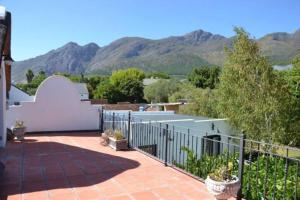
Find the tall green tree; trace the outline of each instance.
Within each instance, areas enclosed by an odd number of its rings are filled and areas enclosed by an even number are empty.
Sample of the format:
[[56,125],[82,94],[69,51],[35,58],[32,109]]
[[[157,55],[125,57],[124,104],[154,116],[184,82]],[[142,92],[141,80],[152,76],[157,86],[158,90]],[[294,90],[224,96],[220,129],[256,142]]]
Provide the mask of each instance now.
[[220,67],[214,66],[210,67],[206,66],[203,66],[199,68],[194,68],[188,75],[188,79],[191,83],[197,87],[202,88],[207,88],[214,89],[218,83],[219,81],[219,77],[220,71],[221,73]]
[[216,89],[213,90],[209,88],[204,89],[195,87],[195,86],[190,83],[185,83],[180,86],[180,89],[169,97],[170,101],[172,101],[176,102],[181,100],[185,100],[189,103],[187,105],[181,106],[179,112],[183,114],[193,115],[198,116],[202,116],[216,118],[218,117],[218,113],[216,108],[217,102]]
[[144,72],[138,69],[134,68],[127,68],[129,69],[119,70],[115,71],[106,83],[101,86],[97,87],[97,89],[95,93],[95,97],[103,98],[107,98],[110,103],[114,103],[122,101],[127,101],[133,103],[138,102],[142,102],[144,101],[143,96],[144,98],[143,88],[144,90],[143,82],[143,78],[144,80],[145,76]]
[[27,83],[31,83],[34,77],[34,74],[32,70],[30,69],[28,69],[26,75]]
[[38,87],[41,83],[43,81],[47,78],[46,77],[45,73],[41,73],[41,72],[39,73],[35,76],[33,78],[31,82],[26,84],[17,84],[17,86],[25,91],[29,94],[31,95],[35,95],[36,91]]
[[284,77],[284,79],[289,90],[291,95],[290,100],[292,104],[293,102],[293,110],[294,112],[289,115],[290,120],[291,119],[292,133],[295,133],[293,138],[291,139],[290,143],[300,147],[300,95],[300,56],[297,56],[292,60],[293,68],[286,70],[282,71],[278,71],[278,75]]
[[[290,126],[291,124],[289,116],[293,109],[290,99],[290,95],[282,79],[275,74],[271,66],[268,62],[266,58],[261,55],[259,48],[255,41],[250,39],[248,34],[241,28],[235,28],[236,34],[233,44],[233,49],[226,48],[226,61],[220,77],[220,83],[218,91],[219,102],[218,105],[218,110],[223,117],[227,117],[232,125],[239,130],[244,130],[249,138],[260,140],[272,141],[281,140],[280,142],[287,143],[291,137]],[[283,137],[286,140],[282,141]]]
[[95,93],[98,86],[103,84],[104,82],[108,80],[108,77],[102,76],[93,76],[87,79],[87,86],[89,93],[89,97],[90,99],[94,99],[95,97]]
[[170,80],[162,79],[158,81],[157,82],[145,87],[144,92],[145,98],[148,102],[152,103],[167,102],[169,101],[169,96],[170,96],[175,92],[179,90],[180,83],[177,81],[172,79]]

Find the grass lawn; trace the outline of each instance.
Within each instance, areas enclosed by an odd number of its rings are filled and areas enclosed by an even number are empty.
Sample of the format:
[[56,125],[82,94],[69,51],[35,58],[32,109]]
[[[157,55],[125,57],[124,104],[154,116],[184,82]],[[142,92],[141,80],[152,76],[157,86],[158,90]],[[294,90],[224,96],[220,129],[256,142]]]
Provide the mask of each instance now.
[[[289,149],[288,156],[289,154],[289,157],[300,159],[300,148],[299,150]],[[286,150],[285,150],[281,148],[277,150],[277,154],[284,156],[286,156]]]

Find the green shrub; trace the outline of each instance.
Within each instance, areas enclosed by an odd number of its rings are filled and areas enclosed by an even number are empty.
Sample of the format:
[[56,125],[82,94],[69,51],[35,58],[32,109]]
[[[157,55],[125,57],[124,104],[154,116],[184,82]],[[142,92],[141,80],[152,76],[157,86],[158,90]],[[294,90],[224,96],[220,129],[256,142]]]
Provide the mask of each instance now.
[[121,130],[116,130],[114,133],[114,137],[116,140],[120,140],[124,139],[123,132],[122,134]]
[[[287,175],[285,175],[286,163],[286,159],[282,157],[277,157],[266,154],[261,155],[255,154],[256,156],[251,163],[245,161],[243,179],[243,197],[249,199],[263,199],[264,195],[266,199],[300,199],[300,161],[289,161]],[[193,151],[185,147],[181,149],[187,153],[187,159],[185,164],[180,164],[173,161],[174,165],[182,169],[203,179],[206,179],[208,174],[223,167],[227,167],[227,163],[232,163],[233,165],[231,175],[238,175],[238,153],[229,153],[227,159],[227,152],[218,155],[212,156],[205,154],[198,159]],[[297,183],[297,194],[295,194],[296,190],[296,181]],[[286,190],[285,187],[285,176],[286,178]],[[299,162],[297,167],[297,162]]]

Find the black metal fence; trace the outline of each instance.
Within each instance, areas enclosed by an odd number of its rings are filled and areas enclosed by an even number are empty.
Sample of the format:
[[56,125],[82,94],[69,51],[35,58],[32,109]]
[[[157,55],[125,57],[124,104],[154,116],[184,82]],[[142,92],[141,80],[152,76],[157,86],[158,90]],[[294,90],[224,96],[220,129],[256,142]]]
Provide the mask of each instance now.
[[164,123],[152,121],[147,121],[131,115],[131,113],[120,113],[108,111],[102,111],[100,118],[102,131],[107,129],[120,130],[128,141],[129,146],[150,156],[154,157],[162,162],[166,165],[178,168],[186,172],[203,180],[213,171],[223,166],[227,167],[232,166],[232,175],[239,177],[241,183],[241,187],[237,198],[254,199],[289,199],[300,200],[300,150],[295,148],[287,147],[245,139],[245,135],[235,136],[203,132],[199,130],[184,129]]

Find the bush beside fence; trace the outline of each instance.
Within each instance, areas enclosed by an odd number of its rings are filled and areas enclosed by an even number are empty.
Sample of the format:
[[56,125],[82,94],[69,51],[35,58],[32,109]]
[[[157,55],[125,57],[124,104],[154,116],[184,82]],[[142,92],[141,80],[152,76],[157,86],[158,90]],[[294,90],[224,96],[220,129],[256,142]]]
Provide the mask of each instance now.
[[[178,130],[175,126],[170,126],[166,123],[160,123],[153,121],[145,121],[134,116],[129,113],[116,113],[108,111],[102,112],[100,118],[102,131],[106,129],[119,129],[128,140],[128,144],[133,148],[155,157],[167,165],[179,168],[204,180],[209,173],[222,166],[228,166],[229,162],[233,164],[233,174],[239,177],[242,185],[238,199],[242,198],[249,199],[292,199],[296,200],[300,199],[300,162],[299,158],[289,156],[289,151],[300,152],[299,149],[278,146],[273,144],[266,143],[245,139],[243,135],[240,137],[218,134],[201,133],[200,129],[198,135],[190,134],[190,128],[183,132],[181,126]],[[286,152],[285,156],[277,152]]]

